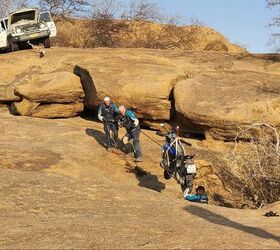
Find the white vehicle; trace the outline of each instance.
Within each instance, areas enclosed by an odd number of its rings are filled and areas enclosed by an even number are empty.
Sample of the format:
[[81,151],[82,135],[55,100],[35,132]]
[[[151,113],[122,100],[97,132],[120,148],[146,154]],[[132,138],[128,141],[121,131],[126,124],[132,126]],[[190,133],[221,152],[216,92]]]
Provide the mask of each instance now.
[[8,43],[7,38],[8,30],[7,25],[8,27],[8,19],[6,18],[1,20],[0,21],[0,50],[3,49],[7,49],[8,47]]
[[11,51],[15,51],[19,49],[19,45],[29,42],[37,46],[39,43],[43,43],[45,48],[50,48],[50,37],[56,36],[56,27],[53,21],[49,12],[44,12],[38,13],[38,9],[34,8],[32,9],[24,9],[16,11],[10,13],[8,18],[1,20],[0,39],[0,49],[8,49]]
[[56,26],[51,16],[50,12],[46,11],[39,13],[39,21],[40,23],[44,23],[49,29],[51,33],[50,32],[50,37],[55,37],[57,35],[57,31]]

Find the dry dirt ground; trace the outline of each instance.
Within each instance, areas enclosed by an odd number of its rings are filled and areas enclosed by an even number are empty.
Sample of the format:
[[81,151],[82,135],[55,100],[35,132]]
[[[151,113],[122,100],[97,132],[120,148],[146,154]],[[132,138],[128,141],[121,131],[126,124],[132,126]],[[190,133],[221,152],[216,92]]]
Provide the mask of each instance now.
[[[173,181],[164,181],[158,163],[160,159],[160,148],[142,135],[142,141],[145,161],[139,166],[144,171],[137,171],[118,156],[107,152],[102,145],[104,137],[101,124],[84,117],[52,120],[11,116],[5,106],[0,107],[0,136],[1,140],[0,159],[0,248],[52,249],[81,248],[151,248],[167,248],[246,249],[280,249],[280,217],[267,218],[262,215],[271,209],[279,212],[280,204],[258,210],[240,210],[189,203],[182,200],[179,186]],[[151,131],[145,131],[155,139],[162,143],[162,138],[158,137]]]

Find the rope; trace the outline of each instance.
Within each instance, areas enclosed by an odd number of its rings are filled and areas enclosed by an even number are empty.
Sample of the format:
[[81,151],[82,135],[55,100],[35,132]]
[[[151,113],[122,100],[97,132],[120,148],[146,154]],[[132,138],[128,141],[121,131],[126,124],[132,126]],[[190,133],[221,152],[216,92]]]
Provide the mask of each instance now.
[[157,141],[151,137],[143,131],[141,131],[142,133],[143,134],[152,141],[156,144],[161,148],[162,148],[162,144],[161,144]]
[[[116,155],[120,157],[121,159],[125,161],[128,166],[132,169],[136,168],[135,167],[134,165],[130,163],[122,153],[117,152],[113,150],[111,153]],[[104,123],[110,135],[110,138],[113,142],[116,148],[116,149],[121,151],[121,149],[119,148],[118,141],[117,143],[111,134],[110,131],[111,131],[108,125],[108,123]],[[136,167],[138,166],[135,163]]]
[[125,161],[128,166],[133,169],[138,166],[136,164],[134,165],[129,162],[126,158],[126,157],[122,155],[122,154],[115,151],[112,151],[111,153],[116,155],[120,157],[121,159]]

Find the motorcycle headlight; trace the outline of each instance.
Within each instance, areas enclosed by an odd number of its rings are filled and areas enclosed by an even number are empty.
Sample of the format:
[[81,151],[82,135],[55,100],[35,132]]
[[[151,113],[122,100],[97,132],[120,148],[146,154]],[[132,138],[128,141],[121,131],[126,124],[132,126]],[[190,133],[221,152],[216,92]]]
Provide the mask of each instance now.
[[16,28],[16,32],[17,34],[22,33],[21,29],[20,28]]
[[46,27],[45,24],[41,23],[40,26],[41,29],[44,29]]

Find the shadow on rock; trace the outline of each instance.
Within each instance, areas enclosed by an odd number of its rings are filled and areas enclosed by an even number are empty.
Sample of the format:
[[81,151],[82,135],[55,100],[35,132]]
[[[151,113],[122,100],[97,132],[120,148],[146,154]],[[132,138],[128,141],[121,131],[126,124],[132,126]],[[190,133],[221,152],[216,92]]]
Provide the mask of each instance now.
[[223,226],[230,227],[237,230],[265,239],[272,239],[279,243],[280,243],[280,236],[273,235],[273,234],[266,231],[260,228],[247,226],[237,222],[231,220],[225,217],[210,211],[204,208],[197,206],[192,205],[185,208],[186,211],[196,216],[204,219],[214,224],[220,225]]
[[212,197],[215,202],[220,206],[231,208],[233,208],[235,207],[231,204],[225,201],[224,197],[222,195],[215,193]]
[[106,143],[106,135],[102,132],[98,130],[87,128],[85,131],[87,135],[88,135],[94,138],[102,147],[106,148],[105,141]]
[[[130,162],[121,156],[120,157],[125,160],[126,171],[129,173],[133,173],[139,182],[138,186],[144,187],[148,189],[150,189],[154,191],[160,192],[165,189],[165,184],[159,181],[157,176],[145,171],[141,168],[137,166],[135,168]],[[106,140],[106,135],[102,132],[98,130],[87,128],[85,131],[87,135],[88,135],[94,138],[102,147],[106,148],[105,142]]]
[[134,168],[130,166],[132,165],[126,164],[126,169],[128,173],[133,173],[139,182],[138,186],[142,187],[153,190],[153,191],[160,192],[165,189],[165,184],[159,181],[157,176],[152,174],[149,172],[147,172],[138,166],[134,167]]
[[89,121],[100,122],[97,117],[96,114],[97,113],[89,109],[85,108],[83,112],[80,116],[82,119]]

